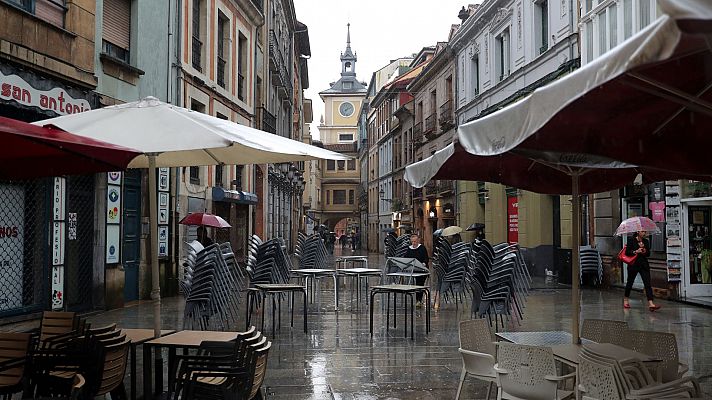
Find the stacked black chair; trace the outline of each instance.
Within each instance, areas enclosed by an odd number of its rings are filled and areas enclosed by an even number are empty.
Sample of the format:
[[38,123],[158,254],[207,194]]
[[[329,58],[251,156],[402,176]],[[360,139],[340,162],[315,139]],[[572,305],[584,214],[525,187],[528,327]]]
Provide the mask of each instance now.
[[184,263],[183,278],[180,282],[181,289],[186,298],[186,305],[184,313],[184,328],[201,330],[214,329],[224,330],[236,323],[238,316],[238,306],[241,302],[241,294],[247,287],[248,281],[246,272],[238,263],[229,243],[216,244],[203,248],[197,242],[189,243],[186,259]]
[[593,248],[590,246],[581,246],[579,255],[580,265],[580,282],[583,283],[583,278],[584,274],[589,275],[593,275],[593,284],[602,284],[603,270],[601,256],[597,249]]
[[444,242],[441,247],[445,264],[438,267],[441,270],[437,272],[441,274],[438,280],[438,291],[445,302],[449,302],[451,298],[457,303],[466,292],[467,287],[466,283],[466,279],[468,263],[468,258],[471,248],[470,243],[459,242],[452,245],[445,239],[441,239],[440,242]]
[[[467,259],[466,283],[472,296],[472,306],[471,311],[481,317],[486,315],[491,319],[493,314],[498,328],[500,320],[504,327],[504,316],[520,321],[523,317],[523,308],[530,285],[531,280],[518,245],[500,244],[492,247],[487,241],[482,240],[474,243]],[[496,320],[499,314],[500,319]]]
[[328,255],[326,247],[322,239],[317,234],[306,236],[300,233],[295,250],[295,255],[299,261],[299,267],[302,269],[323,269],[327,268]]

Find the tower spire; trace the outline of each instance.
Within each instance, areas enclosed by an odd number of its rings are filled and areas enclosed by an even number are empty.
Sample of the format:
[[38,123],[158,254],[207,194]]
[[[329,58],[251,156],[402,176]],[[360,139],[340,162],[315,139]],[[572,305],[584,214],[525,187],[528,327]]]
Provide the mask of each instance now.
[[351,43],[350,36],[350,23],[347,23],[347,48],[350,49],[350,41]]

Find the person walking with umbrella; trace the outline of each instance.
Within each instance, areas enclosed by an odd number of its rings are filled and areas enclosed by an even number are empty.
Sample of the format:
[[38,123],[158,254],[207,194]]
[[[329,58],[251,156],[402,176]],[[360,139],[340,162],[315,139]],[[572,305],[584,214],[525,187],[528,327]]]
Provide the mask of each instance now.
[[630,293],[637,275],[640,274],[644,287],[645,294],[648,302],[648,307],[651,312],[660,309],[659,305],[654,304],[653,299],[653,293],[650,278],[650,268],[648,260],[650,253],[650,243],[647,237],[649,232],[656,233],[660,232],[655,223],[647,217],[634,217],[626,220],[621,223],[616,232],[618,236],[629,233],[633,233],[633,235],[629,236],[623,251],[626,257],[621,257],[627,264],[627,279],[623,303],[625,309],[631,309],[629,301]]

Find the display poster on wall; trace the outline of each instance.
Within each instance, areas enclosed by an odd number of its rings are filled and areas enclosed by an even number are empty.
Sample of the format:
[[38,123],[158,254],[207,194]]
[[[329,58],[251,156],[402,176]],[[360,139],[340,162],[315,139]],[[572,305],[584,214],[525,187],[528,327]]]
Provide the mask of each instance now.
[[168,256],[168,226],[158,226],[158,256]]
[[65,212],[65,205],[66,179],[62,177],[54,177],[53,198],[53,220],[57,221],[64,220]]
[[118,263],[120,260],[119,256],[120,256],[119,248],[120,238],[120,225],[106,225],[106,263],[111,264]]
[[68,216],[68,240],[76,240],[77,238],[77,213],[69,213]]
[[665,222],[666,218],[665,211],[665,201],[661,201],[657,202],[649,202],[649,208],[652,213],[652,220],[655,222]]
[[121,207],[120,200],[120,194],[121,190],[120,186],[109,185],[107,189],[107,224],[119,224],[120,222]]
[[52,310],[60,310],[63,308],[64,290],[64,266],[52,266]]
[[681,282],[682,254],[681,225],[680,216],[680,187],[678,181],[666,181],[665,192],[664,212],[665,230],[666,237],[667,271],[668,282]]
[[158,189],[160,191],[168,191],[169,189],[169,168],[159,168]]
[[507,218],[508,228],[507,239],[509,243],[518,243],[518,197],[513,196],[507,198]]
[[122,178],[121,172],[108,172],[107,174],[107,178],[108,184],[113,185],[121,185],[121,176]]
[[24,248],[24,190],[20,186],[0,184],[0,195],[3,200],[0,206],[0,251],[0,311],[8,310],[21,307],[22,303]]
[[168,224],[168,219],[169,215],[168,208],[168,204],[169,196],[167,192],[158,192],[158,224]]

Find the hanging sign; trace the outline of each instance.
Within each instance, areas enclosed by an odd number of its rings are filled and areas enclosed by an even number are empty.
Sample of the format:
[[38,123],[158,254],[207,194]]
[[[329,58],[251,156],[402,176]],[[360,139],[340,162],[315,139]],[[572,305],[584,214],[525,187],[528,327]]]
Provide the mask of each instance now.
[[53,220],[58,221],[64,220],[65,216],[65,205],[66,179],[62,177],[54,177],[53,198]]
[[121,172],[108,172],[107,175],[107,180],[108,184],[113,185],[120,185],[121,183]]
[[109,264],[119,263],[120,259],[119,245],[120,243],[120,225],[106,225],[106,263]]
[[161,191],[168,191],[169,189],[169,168],[159,168],[158,190]]
[[24,247],[24,191],[22,187],[11,185],[0,184],[0,195],[3,201],[0,205],[0,311],[22,307],[23,279]]
[[163,257],[168,255],[168,226],[158,226],[158,256]]
[[53,224],[53,229],[52,236],[53,240],[52,251],[52,259],[53,265],[64,265],[65,234],[65,222],[55,221]]

